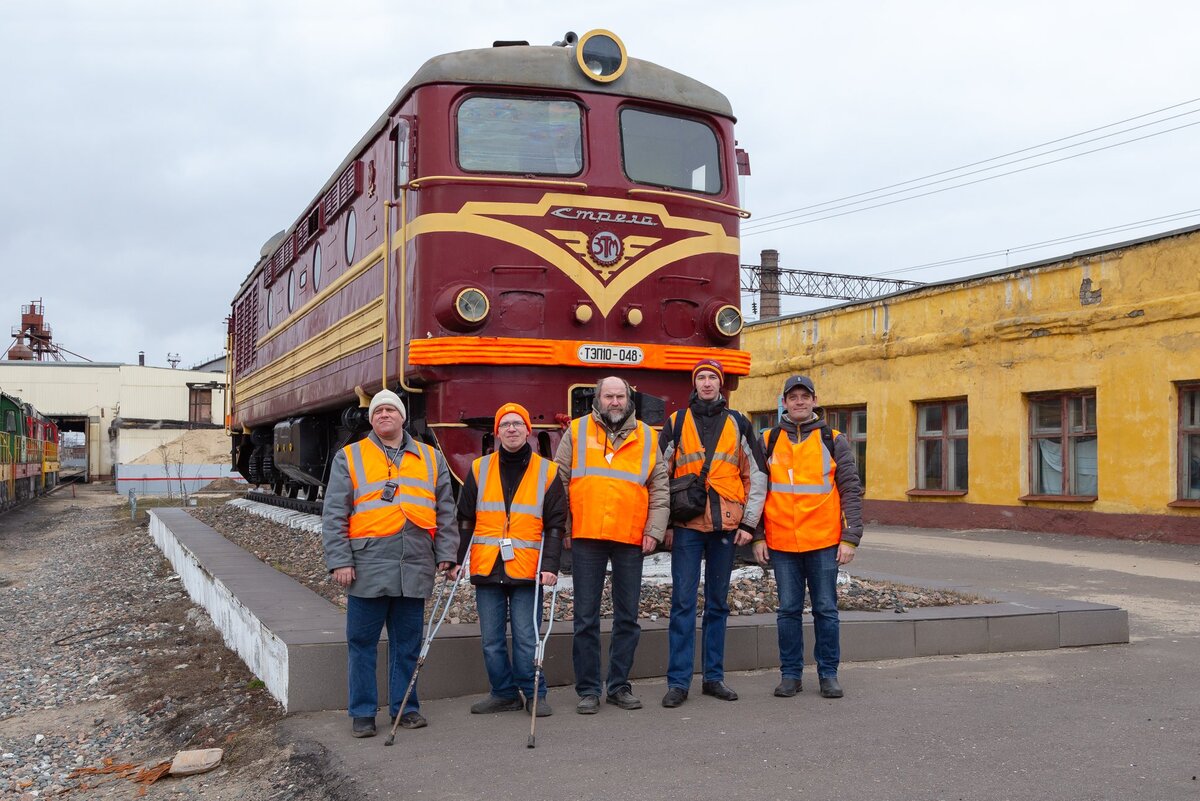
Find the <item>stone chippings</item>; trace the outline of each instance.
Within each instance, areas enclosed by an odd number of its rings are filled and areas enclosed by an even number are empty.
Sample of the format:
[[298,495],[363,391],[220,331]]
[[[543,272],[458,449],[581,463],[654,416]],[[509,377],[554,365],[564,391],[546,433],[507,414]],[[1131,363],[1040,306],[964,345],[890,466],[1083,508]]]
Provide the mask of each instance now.
[[[130,798],[141,789],[127,780],[109,775],[72,776],[73,770],[133,762],[149,768],[186,748],[222,747],[230,757],[218,772],[186,780],[173,779],[148,788],[150,798],[169,792],[180,798],[202,793],[202,787],[263,756],[260,734],[283,715],[280,708],[235,656],[224,648],[204,613],[190,604],[178,580],[150,538],[144,521],[136,525],[111,504],[94,508],[51,499],[0,518],[0,712],[0,797],[26,799],[51,797]],[[260,780],[269,784],[276,767],[266,766]]]
[[[329,581],[319,535],[271,521],[234,506],[192,507],[189,512],[267,564],[297,580],[339,607],[345,607],[345,594]],[[987,600],[958,593],[861,579],[843,573],[839,586],[839,609],[861,611],[903,611],[910,608],[980,603]],[[774,613],[779,605],[773,573],[754,566],[738,568],[731,584],[729,603],[732,616]],[[670,614],[671,588],[669,581],[645,581],[642,591],[640,616],[649,619],[666,619]],[[473,594],[460,588],[446,618],[447,623],[468,623],[477,621]],[[569,620],[573,618],[571,590],[565,588],[559,593],[556,619]],[[606,582],[601,615],[612,616],[611,600]],[[434,588],[435,598],[444,579],[439,575]],[[703,587],[701,583],[698,608],[703,608]],[[545,601],[547,612],[550,597],[548,592]]]

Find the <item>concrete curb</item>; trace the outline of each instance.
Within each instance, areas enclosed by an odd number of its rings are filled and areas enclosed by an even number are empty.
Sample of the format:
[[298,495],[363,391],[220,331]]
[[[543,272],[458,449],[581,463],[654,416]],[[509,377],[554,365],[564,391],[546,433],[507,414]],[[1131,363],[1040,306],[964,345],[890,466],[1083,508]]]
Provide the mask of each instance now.
[[[344,709],[346,696],[346,652],[343,611],[317,594],[238,547],[182,509],[151,509],[150,535],[179,574],[192,599],[209,613],[228,646],[237,653],[289,712]],[[997,600],[991,604],[913,609],[905,612],[841,612],[842,661],[866,661],[940,655],[1036,650],[1129,642],[1128,612],[1115,606],[997,592],[961,584],[912,580],[881,574],[855,572],[860,577],[952,590]],[[476,624],[445,625],[431,649],[419,683],[422,698],[441,698],[483,693],[488,689]],[[725,668],[729,672],[773,668],[779,665],[775,615],[732,616],[728,623]],[[642,635],[630,678],[664,676],[667,670],[667,620],[641,620]],[[559,624],[547,644],[545,664],[547,683],[557,686],[572,684],[571,631]],[[812,622],[805,624],[806,662],[811,664]],[[386,678],[386,650],[381,646],[378,675]],[[611,621],[602,621],[602,641],[606,646]]]

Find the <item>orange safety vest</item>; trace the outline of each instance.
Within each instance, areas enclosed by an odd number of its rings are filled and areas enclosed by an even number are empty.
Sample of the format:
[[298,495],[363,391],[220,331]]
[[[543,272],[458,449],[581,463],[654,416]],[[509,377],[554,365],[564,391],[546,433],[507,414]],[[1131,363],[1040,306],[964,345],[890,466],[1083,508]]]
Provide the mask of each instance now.
[[[707,478],[707,486],[715,490],[721,497],[744,506],[746,501],[746,489],[742,479],[739,456],[740,444],[740,433],[737,422],[733,415],[727,415],[712,458]],[[706,456],[694,417],[688,410],[672,413],[668,426],[673,432],[677,414],[686,414],[684,421],[677,450],[674,457],[675,467],[673,478],[680,478],[690,474],[700,475]]]
[[[837,464],[825,445],[819,430],[812,430],[802,441],[792,444],[786,432],[782,432],[768,461],[769,485],[764,511],[766,543],[770,549],[791,552],[805,552],[829,547],[840,542],[843,522],[840,499],[835,480]],[[770,429],[763,432],[764,449],[768,443]],[[831,434],[835,439],[839,433],[835,430]]]
[[534,579],[541,551],[544,498],[553,481],[557,480],[557,464],[533,452],[524,475],[514,494],[509,509],[505,508],[498,455],[494,453],[475,460],[472,467],[478,490],[476,506],[476,522],[470,555],[471,575],[490,576],[500,552],[503,538],[510,538],[515,558],[504,562],[505,574],[514,579]]
[[[438,470],[436,451],[429,445],[413,440],[419,455],[403,448],[398,465],[387,458],[383,450],[370,439],[364,439],[346,446],[343,450],[346,456],[353,488],[353,504],[349,520],[349,538],[392,536],[400,532],[407,520],[434,537],[436,529],[436,481]],[[385,486],[389,481],[397,485],[394,499],[390,502],[382,499]]]
[[569,490],[573,537],[602,539],[641,546],[648,513],[649,495],[646,483],[657,461],[657,442],[650,427],[638,420],[634,429],[615,452],[600,425],[589,415],[573,420],[573,441],[572,472]]

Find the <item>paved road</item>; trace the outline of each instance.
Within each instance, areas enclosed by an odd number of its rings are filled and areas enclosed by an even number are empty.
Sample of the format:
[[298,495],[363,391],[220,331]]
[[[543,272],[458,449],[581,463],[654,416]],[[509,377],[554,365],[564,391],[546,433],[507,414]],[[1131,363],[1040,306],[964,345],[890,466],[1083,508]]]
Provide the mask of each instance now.
[[330,750],[337,766],[355,777],[355,796],[367,798],[443,799],[697,799],[980,800],[1200,799],[1200,547],[991,531],[950,532],[880,527],[869,529],[855,568],[910,577],[962,581],[978,586],[1117,604],[1131,611],[1130,645],[850,664],[841,667],[846,699],[825,701],[809,688],[794,699],[774,699],[775,671],[733,674],[727,679],[743,697],[732,705],[695,694],[677,711],[660,708],[663,680],[639,682],[636,688],[647,708],[629,713],[609,706],[592,718],[573,714],[574,694],[568,687],[550,691],[556,714],[539,722],[538,748],[527,750],[528,718],[517,712],[483,718],[467,714],[470,698],[425,702],[430,728],[398,733],[396,747],[384,748],[382,739],[352,740],[344,714],[326,713],[292,717],[283,726],[288,737],[317,740]]

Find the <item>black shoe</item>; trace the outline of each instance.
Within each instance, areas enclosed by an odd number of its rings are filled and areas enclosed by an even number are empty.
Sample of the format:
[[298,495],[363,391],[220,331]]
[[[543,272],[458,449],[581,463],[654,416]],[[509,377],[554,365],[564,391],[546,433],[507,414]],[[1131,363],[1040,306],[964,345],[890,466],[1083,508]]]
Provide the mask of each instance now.
[[352,723],[352,735],[356,738],[366,738],[376,736],[376,726],[374,717],[354,717]]
[[802,691],[802,683],[800,679],[784,677],[774,691],[775,697],[792,697]]
[[616,705],[623,710],[634,710],[642,708],[642,702],[632,694],[631,690],[627,688],[623,688],[613,693],[608,694],[605,702]]
[[710,681],[702,683],[702,693],[726,701],[734,701],[738,700],[738,694],[721,681]]
[[589,695],[581,697],[576,709],[577,713],[586,715],[597,714],[599,710],[599,700],[598,696]]
[[825,677],[819,678],[820,692],[821,697],[826,698],[841,698],[844,694],[842,689],[836,677]]
[[[539,697],[537,701],[536,717],[550,717],[553,713],[552,708],[548,701],[545,697]],[[532,714],[533,710],[533,699],[531,699],[524,704],[525,712]]]
[[400,718],[400,727],[407,729],[418,729],[428,726],[427,720],[417,711],[411,711],[403,714]]
[[688,699],[688,691],[680,688],[670,687],[662,699],[662,706],[668,708],[676,708],[682,705]]
[[520,698],[510,698],[512,699],[501,698],[490,694],[488,697],[477,702],[470,707],[471,714],[489,714],[510,711],[518,711],[522,709],[523,705]]

